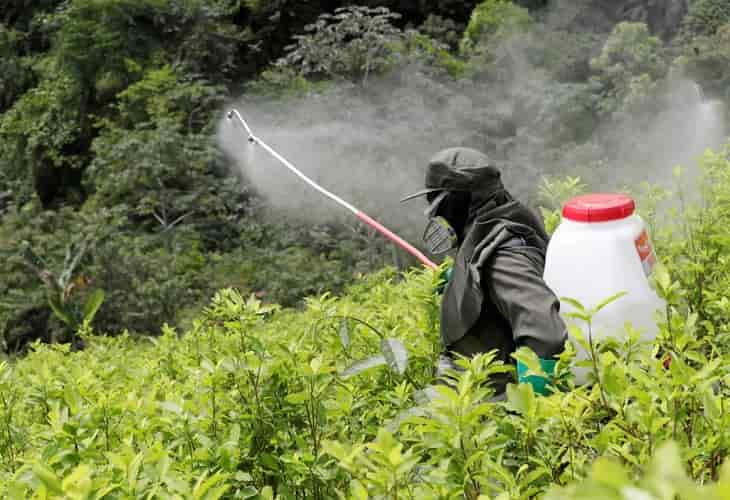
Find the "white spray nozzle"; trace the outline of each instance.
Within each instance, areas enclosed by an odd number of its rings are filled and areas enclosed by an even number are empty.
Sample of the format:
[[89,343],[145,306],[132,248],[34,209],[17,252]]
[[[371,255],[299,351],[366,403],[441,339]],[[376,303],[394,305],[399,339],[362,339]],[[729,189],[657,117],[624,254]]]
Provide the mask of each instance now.
[[232,120],[234,116],[238,119],[245,129],[248,135],[248,141],[252,143],[258,142],[247,123],[241,115],[237,109],[233,108],[227,114],[227,119]]

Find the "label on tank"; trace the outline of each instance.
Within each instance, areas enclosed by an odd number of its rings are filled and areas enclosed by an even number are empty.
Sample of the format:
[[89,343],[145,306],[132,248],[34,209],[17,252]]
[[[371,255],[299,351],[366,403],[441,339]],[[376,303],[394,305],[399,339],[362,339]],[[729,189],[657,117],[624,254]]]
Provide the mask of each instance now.
[[643,267],[645,275],[649,276],[656,264],[657,259],[650,241],[647,231],[643,230],[639,236],[635,241],[635,245]]

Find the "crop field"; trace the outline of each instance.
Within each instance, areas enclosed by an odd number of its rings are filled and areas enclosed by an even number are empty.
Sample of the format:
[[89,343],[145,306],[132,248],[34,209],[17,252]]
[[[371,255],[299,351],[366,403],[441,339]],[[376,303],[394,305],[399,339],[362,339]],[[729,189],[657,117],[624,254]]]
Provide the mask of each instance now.
[[[680,205],[666,209],[672,224],[662,224],[659,209],[670,194],[649,188],[639,200],[645,216],[654,226],[655,242],[664,263],[654,274],[654,285],[669,304],[658,320],[662,331],[654,345],[642,344],[630,326],[615,340],[595,346],[591,384],[575,388],[570,370],[574,349],[568,349],[558,362],[556,392],[548,397],[536,396],[528,384],[510,386],[505,401],[493,402],[485,379],[493,372],[511,368],[495,365],[488,354],[461,362],[464,371],[440,383],[432,375],[438,352],[438,296],[432,292],[435,276],[431,271],[413,271],[403,276],[390,269],[363,277],[341,297],[326,295],[309,299],[302,310],[282,309],[229,289],[221,290],[184,333],[166,327],[158,337],[98,336],[87,326],[81,330],[88,347],[72,353],[67,346],[35,344],[27,356],[0,364],[0,497],[25,498],[263,498],[376,498],[451,499],[522,498],[730,498],[730,473],[723,464],[730,445],[728,297],[730,233],[724,220],[730,206],[730,168],[726,154],[706,154],[703,160],[702,199],[690,202],[675,193]],[[571,180],[546,186],[545,190],[562,197],[577,184]],[[576,342],[588,342],[575,326],[570,329]],[[516,354],[534,367],[529,352]],[[590,321],[591,309],[585,310],[582,321]]]
[[[505,500],[517,499],[730,500],[730,0],[377,0],[5,0],[0,6],[0,499]],[[624,291],[581,305],[563,296],[571,342],[557,361],[548,395],[536,394],[531,384],[512,384],[497,398],[488,383],[492,374],[516,371],[490,353],[458,361],[460,368],[438,379],[441,295],[448,258],[435,271],[421,267],[372,228],[376,218],[417,246],[427,223],[422,202],[400,203],[401,197],[422,188],[429,157],[441,149],[461,146],[478,149],[496,167],[509,194],[541,214],[550,235],[561,222],[562,204],[576,194],[618,192],[633,196],[659,260],[649,280],[665,305],[655,316],[658,334],[650,343],[628,322],[618,331],[600,332],[595,314]],[[535,354],[523,348],[512,355],[532,375],[545,375]],[[588,382],[576,385],[576,367]]]

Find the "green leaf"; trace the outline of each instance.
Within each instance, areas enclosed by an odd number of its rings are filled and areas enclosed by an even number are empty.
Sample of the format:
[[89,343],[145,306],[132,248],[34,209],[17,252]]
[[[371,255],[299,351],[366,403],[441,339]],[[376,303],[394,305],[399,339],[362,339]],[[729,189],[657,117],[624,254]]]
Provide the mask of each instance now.
[[703,395],[703,406],[705,418],[711,421],[716,419],[721,416],[721,411],[717,401],[717,399],[714,395],[711,387],[709,387],[704,390]]
[[144,452],[140,452],[135,455],[127,469],[127,482],[129,489],[133,491],[136,490],[139,477],[140,469],[142,468],[145,457]]
[[99,500],[107,498],[112,492],[120,488],[120,484],[113,484],[104,487],[94,492],[94,496],[90,498],[92,498],[95,500]]
[[650,474],[662,481],[670,481],[675,487],[681,485],[681,483],[688,480],[685,466],[680,449],[677,443],[673,441],[668,441],[659,447],[651,461],[650,468]]
[[542,369],[538,356],[530,348],[523,346],[513,353],[511,355],[515,360],[525,365],[529,371],[526,375],[539,375],[544,376],[545,374]]
[[319,374],[321,369],[323,365],[323,361],[321,356],[319,356],[312,359],[309,364],[309,367],[311,371],[311,374],[315,375]]
[[91,323],[102,304],[105,298],[105,294],[103,290],[97,289],[88,298],[84,307],[84,322]]
[[211,374],[215,372],[216,368],[210,360],[206,358],[203,358],[201,362],[201,368],[205,371]]
[[342,344],[345,349],[349,348],[351,343],[349,331],[349,325],[347,319],[343,319],[340,324],[339,332],[339,336],[341,340]]
[[599,458],[593,465],[591,469],[591,478],[599,482],[616,488],[620,488],[629,484],[630,484],[629,477],[625,470],[618,463],[606,458]]
[[309,399],[309,394],[305,391],[289,394],[285,397],[286,401],[294,405],[298,405],[303,403]]
[[387,364],[386,358],[382,355],[378,355],[357,362],[353,364],[340,373],[340,376],[344,378],[348,378],[363,372],[364,371],[374,367],[385,365]]
[[613,365],[609,365],[605,367],[603,375],[603,384],[607,392],[612,395],[617,396],[621,395],[624,391],[627,378],[624,373]]
[[257,497],[259,493],[257,489],[253,486],[246,486],[242,488],[241,487],[238,491],[239,496],[240,494],[240,498],[247,499]]
[[54,314],[62,321],[68,326],[75,327],[76,323],[71,315],[65,306],[61,304],[57,297],[52,296],[48,298],[48,302]]
[[561,297],[560,300],[566,303],[571,305],[573,307],[578,311],[583,312],[587,312],[587,309],[577,300],[572,298],[566,297]]
[[391,370],[401,375],[405,374],[408,364],[408,352],[407,350],[400,340],[392,338],[382,339],[380,344],[381,350]]
[[590,313],[570,312],[569,313],[565,313],[565,316],[572,319],[577,319],[581,320],[586,323],[590,323],[592,320],[592,316]]
[[183,410],[179,405],[174,402],[170,401],[164,401],[160,403],[159,402],[159,407],[164,410],[167,411],[177,414],[182,414]]
[[535,399],[534,388],[529,384],[507,384],[507,401],[509,406],[515,411],[525,416],[530,415],[534,407]]
[[93,488],[93,484],[91,478],[91,468],[86,464],[80,464],[67,476],[62,480],[62,489],[65,494],[74,498],[87,498]]
[[369,497],[367,490],[359,480],[353,479],[350,483],[350,490],[352,498],[356,500],[367,500]]
[[570,324],[568,327],[568,331],[571,337],[584,349],[588,352],[590,352],[590,346],[582,329],[576,325]]
[[628,294],[626,291],[622,291],[615,294],[609,297],[602,301],[597,305],[593,309],[593,313],[597,313],[605,307],[610,304],[622,297]]
[[261,490],[260,497],[261,495],[261,500],[272,500],[274,499],[274,495],[273,490],[271,486],[266,486]]
[[[667,293],[670,289],[671,283],[671,278],[668,270],[666,266],[662,265],[661,263],[657,263],[657,264],[654,268],[652,279],[655,281],[663,295]],[[666,296],[663,298],[667,298]]]
[[46,465],[39,462],[34,464],[32,469],[34,474],[53,494],[60,495],[63,493],[63,489],[62,484],[58,477],[53,470]]
[[219,500],[231,486],[229,485],[219,485],[219,483],[224,482],[227,478],[220,473],[216,473],[209,478],[206,478],[208,472],[204,472],[198,480],[193,490],[192,495],[194,500]]

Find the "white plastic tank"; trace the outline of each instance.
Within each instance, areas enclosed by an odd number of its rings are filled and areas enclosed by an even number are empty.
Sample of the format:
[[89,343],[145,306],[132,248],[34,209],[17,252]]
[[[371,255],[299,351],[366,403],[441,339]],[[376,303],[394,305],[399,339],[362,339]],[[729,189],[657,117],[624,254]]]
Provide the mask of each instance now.
[[[635,212],[634,199],[622,194],[599,193],[575,197],[565,204],[562,212],[563,218],[551,239],[547,251],[544,278],[559,298],[567,297],[578,300],[585,308],[592,308],[613,295],[623,291],[627,293],[604,308],[593,317],[592,335],[593,341],[612,336],[620,340],[625,339],[625,323],[630,322],[634,328],[641,332],[643,340],[654,340],[658,331],[654,314],[657,309],[663,310],[664,304],[651,287],[648,279],[657,261],[645,222]],[[567,323],[580,326],[587,340],[587,329],[581,320],[567,318],[565,314],[575,310],[570,304],[561,299],[561,313]],[[576,380],[579,384],[585,381],[583,370],[576,370]],[[576,345],[579,359],[587,359],[587,354]]]

